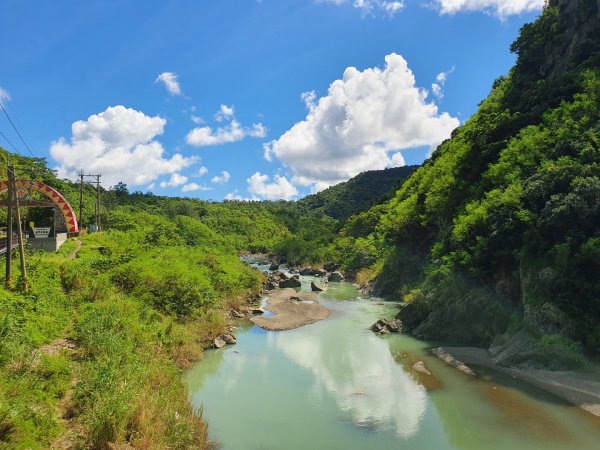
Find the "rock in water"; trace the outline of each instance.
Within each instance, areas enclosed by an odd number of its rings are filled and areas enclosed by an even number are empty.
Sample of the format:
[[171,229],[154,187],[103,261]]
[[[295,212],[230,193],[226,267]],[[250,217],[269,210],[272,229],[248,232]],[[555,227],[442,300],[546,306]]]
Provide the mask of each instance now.
[[307,276],[313,275],[314,273],[313,269],[309,266],[310,267],[305,267],[300,270],[300,275]]
[[431,373],[426,367],[423,361],[417,361],[412,365],[412,369],[418,372],[423,373],[428,375],[432,375]]
[[342,274],[338,271],[334,271],[329,275],[328,280],[331,282],[340,282],[344,281],[344,278]]
[[326,290],[327,288],[324,286],[320,284],[314,283],[316,282],[311,282],[311,290],[317,292],[322,292]]
[[224,334],[219,337],[227,344],[230,345],[236,344],[237,342],[236,337],[231,334]]
[[214,339],[214,347],[218,349],[224,347],[226,344],[225,340],[221,338],[223,337],[221,336],[218,337]]
[[301,287],[301,283],[298,279],[294,278],[291,278],[287,280],[283,280],[279,282],[279,287],[282,288],[292,288]]
[[389,320],[384,319],[380,319],[369,328],[376,333],[382,334],[386,334],[390,332],[397,333],[402,332],[403,328],[402,323],[399,319]]
[[325,277],[327,275],[327,271],[322,269],[319,269],[314,271],[314,276],[321,277]]
[[279,269],[279,264],[275,263],[272,263],[269,268],[269,270],[270,270],[274,271]]

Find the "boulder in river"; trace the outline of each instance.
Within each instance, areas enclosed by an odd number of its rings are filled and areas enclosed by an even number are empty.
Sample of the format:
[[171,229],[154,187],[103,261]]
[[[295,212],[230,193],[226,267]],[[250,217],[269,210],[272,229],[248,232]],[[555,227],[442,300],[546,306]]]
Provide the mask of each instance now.
[[268,290],[272,290],[276,288],[276,286],[272,281],[268,281],[265,285],[265,289]]
[[430,371],[428,370],[423,361],[417,361],[412,365],[412,369],[418,372],[423,373],[428,375],[432,375]]
[[282,288],[292,288],[301,287],[301,282],[296,278],[291,278],[287,280],[283,280],[279,282],[279,287]]
[[319,277],[325,277],[327,275],[327,271],[323,269],[319,269],[314,271],[313,275]]
[[230,345],[232,345],[237,343],[237,341],[234,335],[230,334],[224,334],[219,337],[227,344]]
[[402,326],[402,322],[398,319],[390,320],[384,319],[380,319],[369,328],[376,333],[382,334],[386,334],[389,332],[393,332],[395,333],[402,332],[403,327]]
[[279,268],[279,264],[275,263],[272,263],[269,268],[269,270],[273,270],[272,271],[280,269]]
[[326,290],[327,288],[323,285],[320,283],[311,282],[311,290],[317,292],[321,292]]
[[251,309],[250,311],[252,315],[262,315],[266,312],[261,308],[253,308],[255,309]]
[[340,282],[344,281],[344,276],[338,271],[334,271],[329,275],[328,280],[331,282]]
[[218,349],[224,347],[226,344],[225,340],[221,338],[223,337],[221,336],[219,336],[214,339],[214,347]]
[[299,273],[304,276],[309,276],[314,274],[313,268],[309,266],[301,269]]

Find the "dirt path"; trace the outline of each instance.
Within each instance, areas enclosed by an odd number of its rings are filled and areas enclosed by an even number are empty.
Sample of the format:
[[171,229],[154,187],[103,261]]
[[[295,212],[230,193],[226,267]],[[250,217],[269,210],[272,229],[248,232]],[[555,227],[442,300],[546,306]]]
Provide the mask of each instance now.
[[325,319],[329,316],[330,311],[318,303],[318,297],[316,293],[298,292],[295,289],[289,288],[274,291],[268,298],[268,304],[265,308],[266,310],[274,313],[276,315],[270,317],[256,316],[250,319],[254,323],[264,329],[274,331],[281,331],[293,329]]
[[77,257],[77,255],[80,250],[82,245],[82,241],[78,240],[77,241],[77,245],[74,251],[69,255],[68,259],[73,260]]
[[536,386],[584,409],[596,416],[600,416],[600,369],[593,367],[586,371],[553,371],[537,369],[518,369],[499,366],[488,353],[485,349],[469,347],[441,347],[431,350],[433,354],[453,366],[454,365],[439,355],[450,355],[457,364],[467,364],[486,367],[508,374],[516,378]]

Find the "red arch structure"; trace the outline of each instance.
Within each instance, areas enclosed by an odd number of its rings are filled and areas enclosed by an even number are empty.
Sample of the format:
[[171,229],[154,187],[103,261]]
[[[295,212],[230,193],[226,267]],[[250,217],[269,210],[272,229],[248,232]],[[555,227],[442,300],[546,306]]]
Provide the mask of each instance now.
[[[17,191],[31,191],[33,190],[41,193],[53,202],[59,209],[64,217],[68,232],[71,233],[79,232],[77,219],[74,210],[62,194],[53,188],[43,183],[30,180],[16,180],[15,183]],[[0,194],[8,190],[8,181],[0,181]]]

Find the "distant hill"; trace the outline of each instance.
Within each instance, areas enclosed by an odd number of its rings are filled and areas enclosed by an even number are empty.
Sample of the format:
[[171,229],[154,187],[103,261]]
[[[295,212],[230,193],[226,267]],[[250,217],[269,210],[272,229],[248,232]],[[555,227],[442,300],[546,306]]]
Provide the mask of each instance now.
[[393,194],[392,189],[401,185],[419,166],[414,165],[380,170],[376,170],[363,172],[349,180],[328,188],[316,194],[310,195],[296,202],[299,211],[319,211],[335,219],[344,220],[352,215],[367,209],[379,201],[388,193]]

